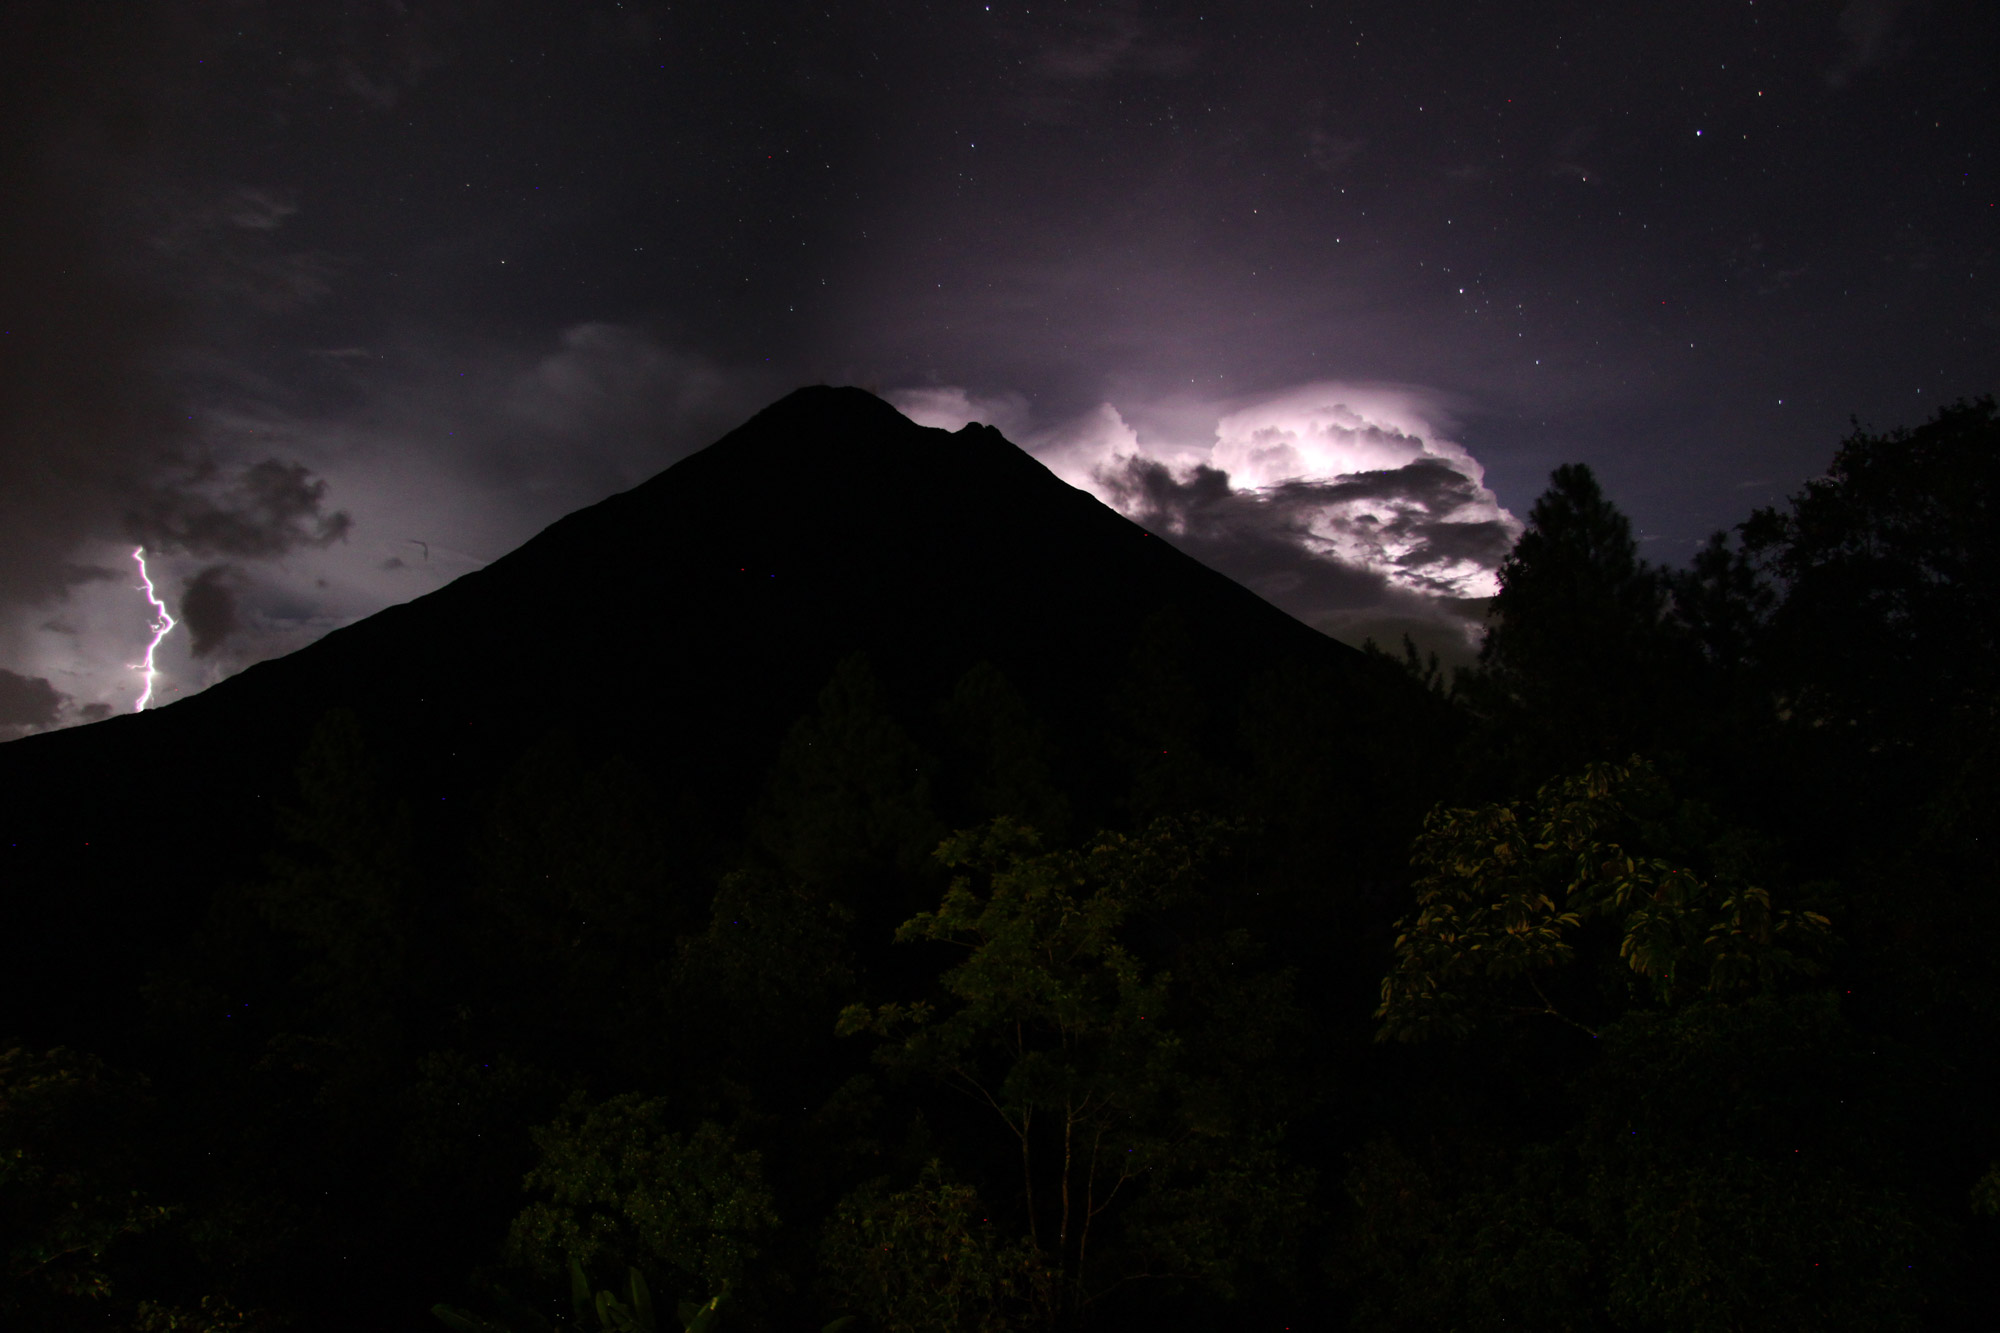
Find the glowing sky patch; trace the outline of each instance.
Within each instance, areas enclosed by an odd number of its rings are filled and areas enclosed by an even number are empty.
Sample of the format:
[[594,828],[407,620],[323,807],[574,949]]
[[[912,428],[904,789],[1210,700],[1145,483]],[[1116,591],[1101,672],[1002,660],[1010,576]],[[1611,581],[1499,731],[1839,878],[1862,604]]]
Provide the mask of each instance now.
[[156,616],[151,627],[152,636],[146,648],[143,661],[132,668],[143,674],[144,687],[134,706],[134,713],[144,711],[152,697],[156,677],[155,654],[161,643],[177,624],[163,600],[159,598],[148,572],[143,547],[135,547],[131,554],[138,568],[142,591]]
[[1405,391],[1315,383],[1231,412],[1219,420],[1209,465],[1228,473],[1233,489],[1251,492],[1289,513],[1307,547],[1334,558],[1383,571],[1394,582],[1413,591],[1458,597],[1489,597],[1497,591],[1496,550],[1486,534],[1505,530],[1510,544],[1520,525],[1484,484],[1484,469],[1467,450],[1439,434],[1424,403]]
[[[1118,406],[1108,402],[1064,422],[1033,427],[1020,394],[977,396],[953,387],[894,392],[891,399],[918,423],[955,429],[969,420],[991,420],[1060,476],[1129,516],[1180,537],[1260,535],[1292,546],[1300,557],[1372,572],[1409,595],[1458,599],[1490,597],[1497,589],[1496,567],[1521,526],[1485,484],[1483,467],[1466,449],[1441,434],[1436,406],[1419,390],[1318,381],[1261,397],[1215,404],[1209,438],[1179,438],[1134,427]],[[1130,405],[1134,420],[1155,416],[1142,405]]]

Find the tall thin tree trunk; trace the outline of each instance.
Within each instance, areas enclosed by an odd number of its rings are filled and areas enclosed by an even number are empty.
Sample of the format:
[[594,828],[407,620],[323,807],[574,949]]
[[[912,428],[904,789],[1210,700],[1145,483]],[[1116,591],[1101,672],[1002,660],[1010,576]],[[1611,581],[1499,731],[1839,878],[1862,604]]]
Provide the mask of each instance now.
[[1032,1109],[1023,1111],[1020,1127],[1017,1132],[1021,1145],[1024,1190],[1031,1244],[1039,1253],[1040,1247],[1032,1168],[1030,1137],[1032,1122]]

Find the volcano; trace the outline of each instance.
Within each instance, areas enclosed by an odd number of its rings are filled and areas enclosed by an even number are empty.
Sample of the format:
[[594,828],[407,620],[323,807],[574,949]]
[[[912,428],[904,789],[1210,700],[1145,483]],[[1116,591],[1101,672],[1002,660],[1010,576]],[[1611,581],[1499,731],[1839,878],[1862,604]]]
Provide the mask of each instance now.
[[431,824],[472,809],[516,755],[551,732],[567,733],[589,752],[623,756],[704,811],[695,824],[720,845],[736,835],[785,735],[841,661],[860,653],[917,730],[956,679],[977,662],[997,667],[1076,758],[1077,782],[1109,791],[1093,759],[1135,668],[1170,642],[1177,674],[1204,700],[1221,745],[1228,745],[1236,703],[1255,680],[1290,662],[1355,713],[1417,707],[1364,655],[1310,629],[1059,479],[988,425],[951,432],[917,426],[874,395],[855,388],[811,387],[790,394],[714,444],[631,490],[565,517],[510,554],[430,595],[385,610],[178,703],[0,746],[0,850],[8,861],[0,903],[8,1007],[54,1037],[109,1017],[158,951],[186,933],[216,885],[258,872],[273,843],[273,811],[290,799],[293,770],[317,720],[338,709],[362,719],[402,800]]

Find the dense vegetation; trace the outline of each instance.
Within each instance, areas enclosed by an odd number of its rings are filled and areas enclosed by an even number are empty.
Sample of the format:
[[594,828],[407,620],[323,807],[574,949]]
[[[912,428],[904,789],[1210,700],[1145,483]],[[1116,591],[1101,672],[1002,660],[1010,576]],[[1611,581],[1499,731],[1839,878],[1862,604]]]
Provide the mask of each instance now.
[[1999,808],[2000,415],[1982,399],[1903,432],[1852,434],[1824,477],[1707,545],[1686,570],[1653,568],[1586,468],[1558,468],[1507,565],[1478,668],[1447,682],[1432,663],[1377,653],[1372,697],[1287,667],[1241,698],[1212,698],[1186,663],[1191,626],[1163,613],[1133,648],[1122,713],[1090,736],[1057,734],[990,664],[971,665],[947,699],[889,698],[867,659],[848,658],[774,758],[763,797],[721,838],[622,756],[549,735],[493,787],[472,825],[435,826],[395,796],[368,716],[329,713],[301,761],[268,874],[219,886],[195,939],[148,978],[146,1011],[101,1052],[19,1046],[0,1055],[0,1324],[36,1329],[795,1329],[1276,1328],[1820,1329],[1984,1327],[2000,1270],[2000,997],[1994,817]]

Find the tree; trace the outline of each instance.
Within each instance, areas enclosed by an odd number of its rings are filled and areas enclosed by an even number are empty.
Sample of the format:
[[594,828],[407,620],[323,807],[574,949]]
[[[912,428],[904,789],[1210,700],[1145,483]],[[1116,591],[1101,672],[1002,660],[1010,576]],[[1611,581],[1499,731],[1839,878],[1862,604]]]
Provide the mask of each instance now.
[[[1746,881],[1743,851],[1697,809],[1678,804],[1648,765],[1636,758],[1623,765],[1592,764],[1581,775],[1544,785],[1533,801],[1431,811],[1414,849],[1417,911],[1398,922],[1392,970],[1382,983],[1379,1038],[1413,1040],[1439,1035],[1467,1035],[1482,1017],[1541,1015],[1593,1032],[1601,1020],[1591,1011],[1588,1022],[1558,1006],[1547,986],[1552,973],[1575,960],[1588,924],[1601,921],[1611,928],[1600,936],[1654,1002],[1670,1005],[1695,998],[1767,991],[1783,976],[1813,971],[1829,937],[1829,920],[1815,911],[1776,907],[1768,890]],[[1652,850],[1705,851],[1712,864],[1703,871],[1678,858],[1647,853]]]
[[140,1186],[145,1153],[139,1130],[149,1093],[144,1080],[112,1070],[96,1057],[62,1049],[39,1053],[16,1047],[0,1051],[0,1314],[10,1326],[63,1327],[67,1318],[101,1325],[105,1314],[89,1308],[113,1297],[110,1253],[124,1242],[158,1227],[179,1210],[155,1202]]
[[1716,532],[1694,556],[1687,571],[1668,571],[1673,624],[1695,647],[1719,684],[1740,687],[1761,663],[1771,616],[1776,604],[1776,593],[1750,550],[1740,542],[1732,543],[1727,533]]
[[1018,1219],[1028,1247],[1052,1273],[1052,1320],[1072,1319],[1126,1282],[1150,1278],[1194,1281],[1226,1296],[1240,1276],[1265,1261],[1281,1267],[1303,1212],[1307,1182],[1278,1149],[1282,1126],[1268,1088],[1276,1035],[1289,1021],[1288,977],[1257,971],[1255,948],[1240,930],[1199,942],[1183,938],[1175,972],[1147,959],[1132,938],[1193,900],[1201,866],[1230,828],[1208,820],[1158,820],[1140,835],[1102,834],[1082,851],[1044,852],[1034,832],[1004,819],[947,839],[937,855],[958,872],[937,909],[906,921],[897,938],[952,946],[963,956],[941,976],[939,1000],[849,1007],[840,1020],[843,1032],[872,1031],[888,1039],[878,1054],[886,1065],[939,1078],[991,1111],[1017,1161]]
[[[1944,1236],[1963,1215],[1965,1179],[1994,1156],[1994,1129],[1989,1100],[1956,1091],[1984,1087],[2000,1076],[2000,972],[1991,943],[2000,924],[2000,873],[1992,833],[2000,776],[2000,656],[2000,409],[1988,396],[1947,406],[1919,426],[1882,432],[1855,426],[1823,475],[1742,525],[1743,544],[1779,593],[1761,654],[1769,687],[1784,712],[1773,732],[1787,762],[1774,789],[1791,797],[1787,816],[1800,850],[1849,882],[1849,942],[1842,987],[1875,1001],[1859,1011],[1873,1045],[1900,1066],[1883,1091],[1904,1089],[1898,1132],[1928,1157],[1933,1223]],[[1960,1266],[1962,1309],[1984,1311],[1998,1299],[1990,1254],[1940,1243],[1927,1266],[1933,1271]]]
[[949,1178],[934,1158],[909,1189],[891,1191],[886,1180],[869,1181],[842,1200],[824,1231],[820,1255],[829,1295],[839,1307],[856,1311],[884,1333],[993,1333],[1039,1320],[1053,1292],[1039,1253],[1023,1238],[1009,1242],[999,1235],[972,1187]]
[[673,970],[673,1006],[676,1019],[704,1033],[693,1049],[736,1072],[755,1070],[768,1075],[772,1064],[797,1064],[805,1048],[824,1042],[827,1022],[851,987],[853,968],[846,937],[853,913],[808,887],[774,872],[752,869],[725,874],[712,901],[706,930],[679,940]]
[[1671,1011],[1638,1010],[1606,1026],[1591,1062],[1564,1089],[1572,1111],[1522,1143],[1491,1132],[1406,1144],[1380,1139],[1358,1155],[1347,1182],[1352,1206],[1343,1256],[1361,1330],[1539,1328],[1695,1331],[1914,1328],[1918,1293],[1941,1263],[1908,1189],[1896,1122],[1857,1102],[1857,1077],[1878,1055],[1844,1020],[1834,994],[1810,991],[1729,1001],[1703,998]]
[[1466,700],[1487,715],[1516,751],[1514,778],[1539,781],[1550,773],[1645,747],[1679,687],[1670,669],[1683,654],[1666,628],[1667,590],[1660,573],[1639,558],[1629,521],[1604,495],[1592,471],[1582,464],[1558,466],[1530,513],[1528,526],[1503,564],[1477,669],[1466,681]]
[[1050,834],[1059,835],[1069,819],[1069,802],[1055,778],[1055,747],[1046,725],[1036,718],[1014,684],[991,663],[981,661],[961,675],[942,711],[964,773],[962,799],[978,820],[1005,815]]
[[863,654],[855,653],[842,660],[819,696],[814,711],[795,724],[782,745],[763,807],[752,821],[761,844],[787,873],[803,883],[831,890],[849,890],[868,877],[889,869],[912,873],[922,869],[942,830],[931,809],[930,763],[889,711],[881,686]]
[[1230,790],[1226,770],[1216,760],[1210,702],[1199,687],[1200,665],[1185,614],[1171,605],[1151,613],[1142,625],[1113,698],[1121,729],[1112,746],[1130,768],[1133,782],[1126,802],[1133,815],[1142,820],[1163,814],[1182,814],[1225,805]]
[[633,765],[618,759],[593,763],[567,735],[548,737],[522,755],[495,792],[469,851],[476,870],[464,903],[472,961],[445,955],[456,966],[457,999],[474,999],[496,1037],[558,1066],[576,1059],[580,1035],[588,1032],[622,1055],[657,1044],[656,1004],[664,962],[698,902],[675,867],[672,815],[660,793]]
[[672,1131],[666,1101],[629,1092],[594,1105],[577,1095],[554,1121],[532,1133],[541,1159],[525,1180],[528,1190],[541,1196],[514,1219],[506,1245],[513,1258],[542,1276],[561,1276],[573,1261],[589,1271],[603,1266],[648,1268],[700,1300],[740,1286],[760,1252],[761,1238],[778,1224],[756,1151],[739,1151],[726,1131],[708,1122],[685,1134]]
[[332,710],[319,719],[297,770],[299,800],[279,810],[278,823],[290,846],[274,863],[274,874],[252,894],[264,921],[296,945],[304,961],[297,980],[313,998],[317,1028],[342,1047],[348,1077],[361,1065],[391,1057],[401,1039],[399,1010],[420,969],[410,966],[415,904],[414,828],[410,809],[389,795],[357,716],[348,710]]
[[[1914,1261],[1926,1241],[1896,1137],[1896,1099],[1869,1082],[1883,1043],[1851,1026],[1834,989],[1785,983],[1817,972],[1832,943],[1828,917],[1805,906],[1784,906],[1755,881],[1756,845],[1673,792],[1639,760],[1546,784],[1532,801],[1433,811],[1415,847],[1417,910],[1403,920],[1378,1014],[1381,1039],[1476,1038],[1461,1055],[1561,1090],[1495,1087],[1490,1104],[1426,1143],[1386,1137],[1355,1159],[1345,1260],[1364,1329],[1522,1327],[1703,1330],[1909,1327]],[[1503,1039],[1496,1021],[1538,1019],[1585,1033],[1552,1069],[1547,1047]],[[1533,1097],[1533,1115],[1494,1116]]]
[[1788,507],[1761,509],[1743,525],[1745,547],[1778,583],[1782,596],[1773,619],[1770,649],[1790,714],[1801,723],[1852,736],[1859,747],[1876,752],[1929,751],[1969,718],[1977,723],[1993,717],[1996,651],[2000,651],[2000,413],[1989,397],[1948,406],[1922,426],[1877,435],[1857,428],[1842,444],[1827,473],[1790,498]]

